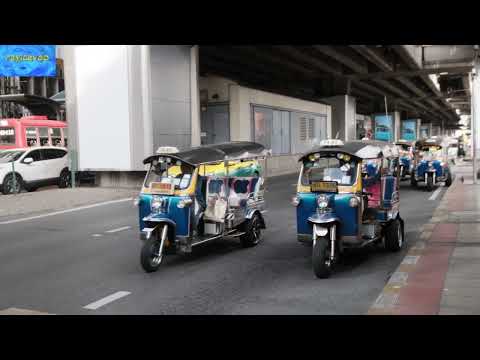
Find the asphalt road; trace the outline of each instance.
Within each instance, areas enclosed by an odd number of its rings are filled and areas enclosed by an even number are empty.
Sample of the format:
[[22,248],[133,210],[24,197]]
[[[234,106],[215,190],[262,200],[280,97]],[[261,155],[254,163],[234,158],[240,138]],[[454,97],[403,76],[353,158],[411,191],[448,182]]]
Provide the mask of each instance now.
[[[141,243],[138,237],[137,212],[132,202],[119,203],[10,224],[0,224],[0,309],[17,308],[56,314],[305,314],[365,314],[384,286],[389,276],[400,263],[408,247],[415,243],[420,226],[427,222],[445,191],[441,189],[435,200],[429,200],[433,193],[411,189],[407,181],[401,185],[401,214],[405,221],[408,246],[400,253],[389,253],[381,249],[374,249],[346,258],[330,279],[316,279],[311,268],[311,248],[296,242],[295,209],[289,204],[294,192],[295,175],[269,179],[267,197],[268,202],[267,229],[262,243],[254,248],[242,249],[235,240],[219,240],[196,247],[192,256],[168,256],[159,271],[151,274],[144,273],[139,263]],[[106,301],[96,302],[110,296]]]

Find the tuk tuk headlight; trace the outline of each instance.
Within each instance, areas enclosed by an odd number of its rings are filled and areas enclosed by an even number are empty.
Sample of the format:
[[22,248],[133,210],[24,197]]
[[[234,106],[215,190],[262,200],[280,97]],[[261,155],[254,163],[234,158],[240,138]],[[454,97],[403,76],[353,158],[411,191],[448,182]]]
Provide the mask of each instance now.
[[358,198],[355,196],[354,196],[350,198],[349,202],[349,206],[353,208],[358,207],[359,203],[360,203]]
[[140,196],[136,196],[133,200],[133,206],[137,206],[140,205]]
[[151,211],[154,213],[158,213],[161,211],[162,205],[162,198],[159,196],[155,195],[152,197],[151,206]]
[[328,196],[322,194],[318,196],[317,200],[318,208],[320,209],[324,209],[328,207]]
[[296,207],[300,204],[300,198],[298,196],[294,196],[291,201],[292,205]]
[[187,199],[183,199],[178,202],[177,205],[178,208],[183,208],[192,204],[193,202],[194,201],[190,198],[185,198]]

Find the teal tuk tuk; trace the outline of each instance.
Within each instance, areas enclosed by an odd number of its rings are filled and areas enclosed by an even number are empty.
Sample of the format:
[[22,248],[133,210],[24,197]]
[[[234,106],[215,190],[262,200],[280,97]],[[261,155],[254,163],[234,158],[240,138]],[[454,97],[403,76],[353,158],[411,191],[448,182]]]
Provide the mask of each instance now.
[[165,254],[190,253],[193,247],[203,243],[224,237],[238,238],[243,248],[257,245],[262,238],[262,231],[265,227],[264,172],[260,162],[270,154],[262,145],[250,142],[232,142],[193,148],[184,151],[160,152],[144,160],[150,167],[146,175],[141,193],[135,202],[139,209],[140,240],[144,241],[141,252],[141,265],[146,272],[152,272],[158,269]]
[[367,140],[343,142],[339,140],[323,140],[320,145],[304,154],[299,160],[302,164],[297,186],[297,195],[291,200],[296,209],[298,241],[312,244],[312,264],[315,275],[319,278],[330,277],[333,266],[345,250],[355,248],[360,248],[372,243],[382,243],[389,251],[399,251],[404,245],[404,223],[400,216],[399,175],[399,157],[398,150],[394,145],[384,142]]

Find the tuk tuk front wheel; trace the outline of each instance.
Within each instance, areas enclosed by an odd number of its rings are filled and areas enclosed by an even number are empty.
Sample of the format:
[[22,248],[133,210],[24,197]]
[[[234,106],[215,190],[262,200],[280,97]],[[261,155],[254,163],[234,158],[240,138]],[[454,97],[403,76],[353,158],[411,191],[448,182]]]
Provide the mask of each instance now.
[[258,244],[262,238],[261,221],[258,215],[256,213],[252,218],[252,219],[246,222],[245,227],[245,234],[240,236],[240,240],[242,247],[246,248],[247,247],[252,247]]
[[142,248],[140,257],[141,263],[142,268],[148,273],[157,271],[162,261],[163,257],[163,248],[167,234],[168,229],[168,225],[165,224],[159,239],[157,234],[153,234],[150,238],[146,240]]
[[329,237],[320,237],[316,239],[313,245],[312,252],[312,262],[314,273],[317,278],[327,278],[331,276],[332,265],[330,259],[329,241]]
[[400,250],[404,244],[404,240],[403,231],[401,223],[399,219],[395,219],[389,224],[385,230],[385,246],[388,251],[396,252]]
[[417,186],[417,182],[415,178],[415,174],[414,171],[412,171],[410,176],[411,176],[411,184],[414,188],[415,187]]
[[432,191],[433,189],[434,184],[433,183],[433,175],[430,175],[430,173],[427,177],[427,189],[428,191]]

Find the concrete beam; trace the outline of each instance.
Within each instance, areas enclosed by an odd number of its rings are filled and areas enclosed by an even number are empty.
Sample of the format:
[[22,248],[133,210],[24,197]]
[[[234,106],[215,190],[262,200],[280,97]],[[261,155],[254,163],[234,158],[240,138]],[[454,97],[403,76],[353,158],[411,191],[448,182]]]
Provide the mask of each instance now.
[[309,64],[320,71],[329,73],[336,76],[344,76],[341,70],[313,56],[309,55],[295,47],[291,46],[286,46],[280,45],[282,46],[273,46],[273,48],[283,53],[294,57],[299,60]]
[[233,48],[250,55],[252,59],[256,59],[260,61],[265,61],[268,63],[275,63],[291,70],[311,76],[315,76],[315,72],[308,68],[297,63],[293,61],[288,60],[282,57],[271,55],[261,51],[257,48],[253,46],[234,46]]
[[381,70],[386,71],[393,71],[393,67],[379,55],[373,50],[364,45],[350,45],[350,47],[366,58],[368,60],[373,63],[381,69]]
[[323,54],[328,56],[341,63],[357,73],[362,73],[364,74],[368,72],[367,64],[361,64],[350,57],[343,54],[331,46],[321,45],[313,45],[313,48],[317,50]]
[[424,69],[419,70],[403,71],[395,71],[397,72],[389,71],[377,72],[365,74],[360,74],[344,75],[344,76],[353,80],[367,80],[375,78],[386,79],[392,78],[409,77],[415,77],[420,75],[439,74],[445,72],[457,74],[469,73],[472,69],[472,66],[460,66],[458,67],[444,67]]

